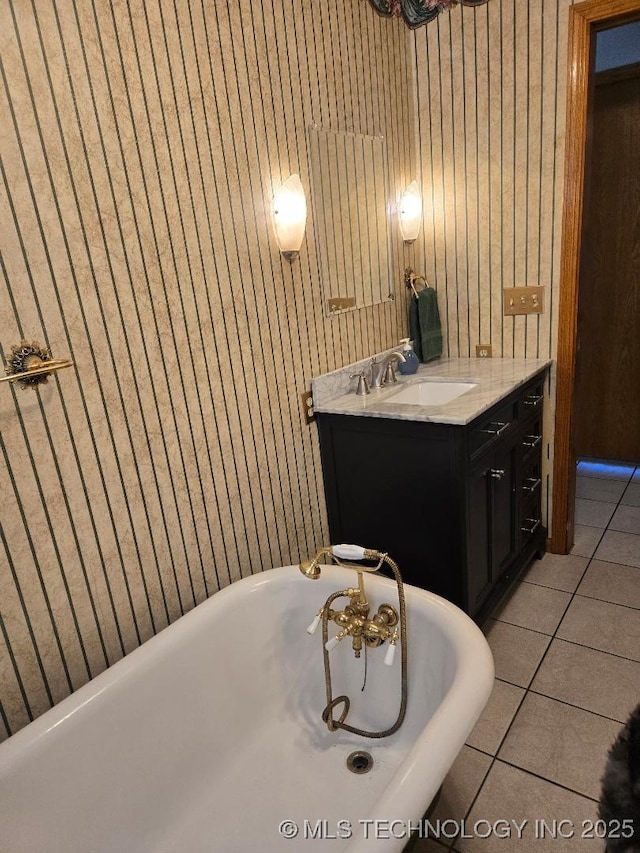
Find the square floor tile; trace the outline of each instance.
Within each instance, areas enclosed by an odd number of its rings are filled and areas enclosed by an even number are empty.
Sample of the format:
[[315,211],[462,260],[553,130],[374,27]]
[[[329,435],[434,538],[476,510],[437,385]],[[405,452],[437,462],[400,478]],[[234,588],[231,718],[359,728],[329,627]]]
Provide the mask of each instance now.
[[640,506],[640,483],[636,482],[631,482],[627,487],[622,497],[621,502],[622,505],[636,506]]
[[554,638],[534,679],[531,689],[547,696],[624,723],[639,701],[638,686],[640,682],[640,663],[560,640]]
[[509,598],[494,614],[494,618],[526,628],[548,634],[553,634],[558,625],[571,598],[570,594],[525,582],[521,582],[517,585]]
[[578,463],[577,468],[577,472],[578,476],[583,476],[608,479],[615,479],[627,481],[631,478],[635,470],[635,466],[627,464],[603,460],[583,460]]
[[616,510],[609,524],[609,530],[625,532],[640,535],[640,506],[635,506],[621,505]]
[[542,559],[534,561],[522,579],[528,582],[567,592],[574,592],[581,578],[588,563],[588,558],[572,555],[562,555],[546,553]]
[[429,818],[432,822],[438,820],[442,821],[447,820],[461,821],[467,814],[476,795],[481,787],[492,761],[490,756],[468,746],[464,746],[452,766],[443,783],[439,799],[437,804]]
[[632,476],[632,481],[635,482],[640,482],[640,467],[636,467],[634,474]]
[[[472,837],[459,839],[455,844],[455,850],[464,853],[547,853],[602,853],[603,843],[599,840],[585,840],[581,838],[583,820],[597,820],[597,804],[593,801],[497,760],[492,767],[485,783],[464,825],[465,834]],[[543,831],[542,820],[551,827],[553,822],[568,821],[564,826],[568,835],[573,831],[573,838],[552,837]],[[494,827],[498,821],[510,821],[511,830],[508,837],[500,837],[496,831],[484,839],[479,836],[486,831],[486,823]]]
[[528,687],[550,641],[550,636],[496,620],[491,620],[484,627],[484,632],[492,652],[494,660],[496,677],[500,679],[522,687]]
[[635,567],[600,561],[593,558],[578,589],[578,593],[585,596],[626,606],[640,609],[640,569]]
[[610,530],[606,530],[601,541],[596,550],[594,556],[598,559],[616,563],[639,567],[640,569],[640,535],[629,533]]
[[578,499],[575,502],[575,520],[577,524],[586,525],[595,527],[606,528],[616,508],[616,503],[593,500]]
[[601,779],[607,757],[607,752],[621,729],[620,723],[530,692],[525,698],[499,752],[499,758],[584,795],[597,799],[600,793]]
[[521,700],[525,693],[524,689],[496,679],[490,698],[474,728],[467,739],[467,744],[491,755],[495,755],[515,715]]
[[576,524],[574,528],[574,544],[571,550],[571,555],[576,555],[589,558],[593,556],[603,534],[602,529]]
[[640,661],[640,611],[617,605],[576,595],[558,629],[557,636],[563,639],[633,660]]
[[576,498],[618,503],[627,486],[625,481],[581,476],[576,477]]

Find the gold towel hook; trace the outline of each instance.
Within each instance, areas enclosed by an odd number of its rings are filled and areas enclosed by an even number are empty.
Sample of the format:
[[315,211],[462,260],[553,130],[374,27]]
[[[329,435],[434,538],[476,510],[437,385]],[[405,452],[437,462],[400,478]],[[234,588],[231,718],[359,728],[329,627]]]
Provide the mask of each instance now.
[[12,352],[11,357],[6,359],[6,376],[0,378],[0,382],[19,382],[22,388],[35,387],[40,384],[46,383],[50,374],[58,370],[74,366],[74,361],[66,359],[53,359],[49,350],[35,341],[31,343],[24,340],[19,344],[11,347]]
[[416,273],[411,267],[406,267],[404,274],[404,283],[407,288],[412,290],[417,300],[418,297],[418,292],[416,289],[416,284],[421,283],[423,289],[431,289],[425,277]]

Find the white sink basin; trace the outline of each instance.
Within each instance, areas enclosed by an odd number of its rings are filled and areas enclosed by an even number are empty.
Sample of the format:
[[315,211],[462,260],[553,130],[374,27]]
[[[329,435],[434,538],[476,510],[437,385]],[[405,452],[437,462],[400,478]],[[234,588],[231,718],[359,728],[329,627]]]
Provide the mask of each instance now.
[[477,383],[423,380],[406,385],[388,397],[389,402],[426,406],[443,405],[477,387]]

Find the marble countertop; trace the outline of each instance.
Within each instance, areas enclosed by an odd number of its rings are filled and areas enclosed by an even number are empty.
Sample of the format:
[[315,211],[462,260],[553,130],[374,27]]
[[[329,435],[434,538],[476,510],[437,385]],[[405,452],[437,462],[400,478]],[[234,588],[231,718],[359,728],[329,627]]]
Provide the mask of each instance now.
[[[314,410],[320,412],[359,416],[465,425],[470,422],[530,379],[539,371],[552,363],[545,359],[505,359],[499,358],[477,359],[454,359],[445,358],[420,366],[415,374],[407,376],[398,375],[398,382],[378,390],[372,389],[369,395],[361,396],[355,395],[357,381],[349,376],[369,367],[371,359],[364,360],[316,378],[312,382]],[[393,402],[393,397],[402,387],[426,379],[440,381],[466,381],[477,385],[450,402],[435,407]]]

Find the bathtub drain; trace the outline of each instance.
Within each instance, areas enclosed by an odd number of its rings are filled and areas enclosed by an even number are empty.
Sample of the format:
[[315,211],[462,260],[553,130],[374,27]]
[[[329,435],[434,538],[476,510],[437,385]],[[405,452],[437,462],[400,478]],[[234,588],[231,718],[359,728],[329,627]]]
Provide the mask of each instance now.
[[356,774],[364,774],[368,772],[372,769],[374,761],[372,756],[367,752],[359,750],[351,753],[347,756],[346,763],[349,770]]

